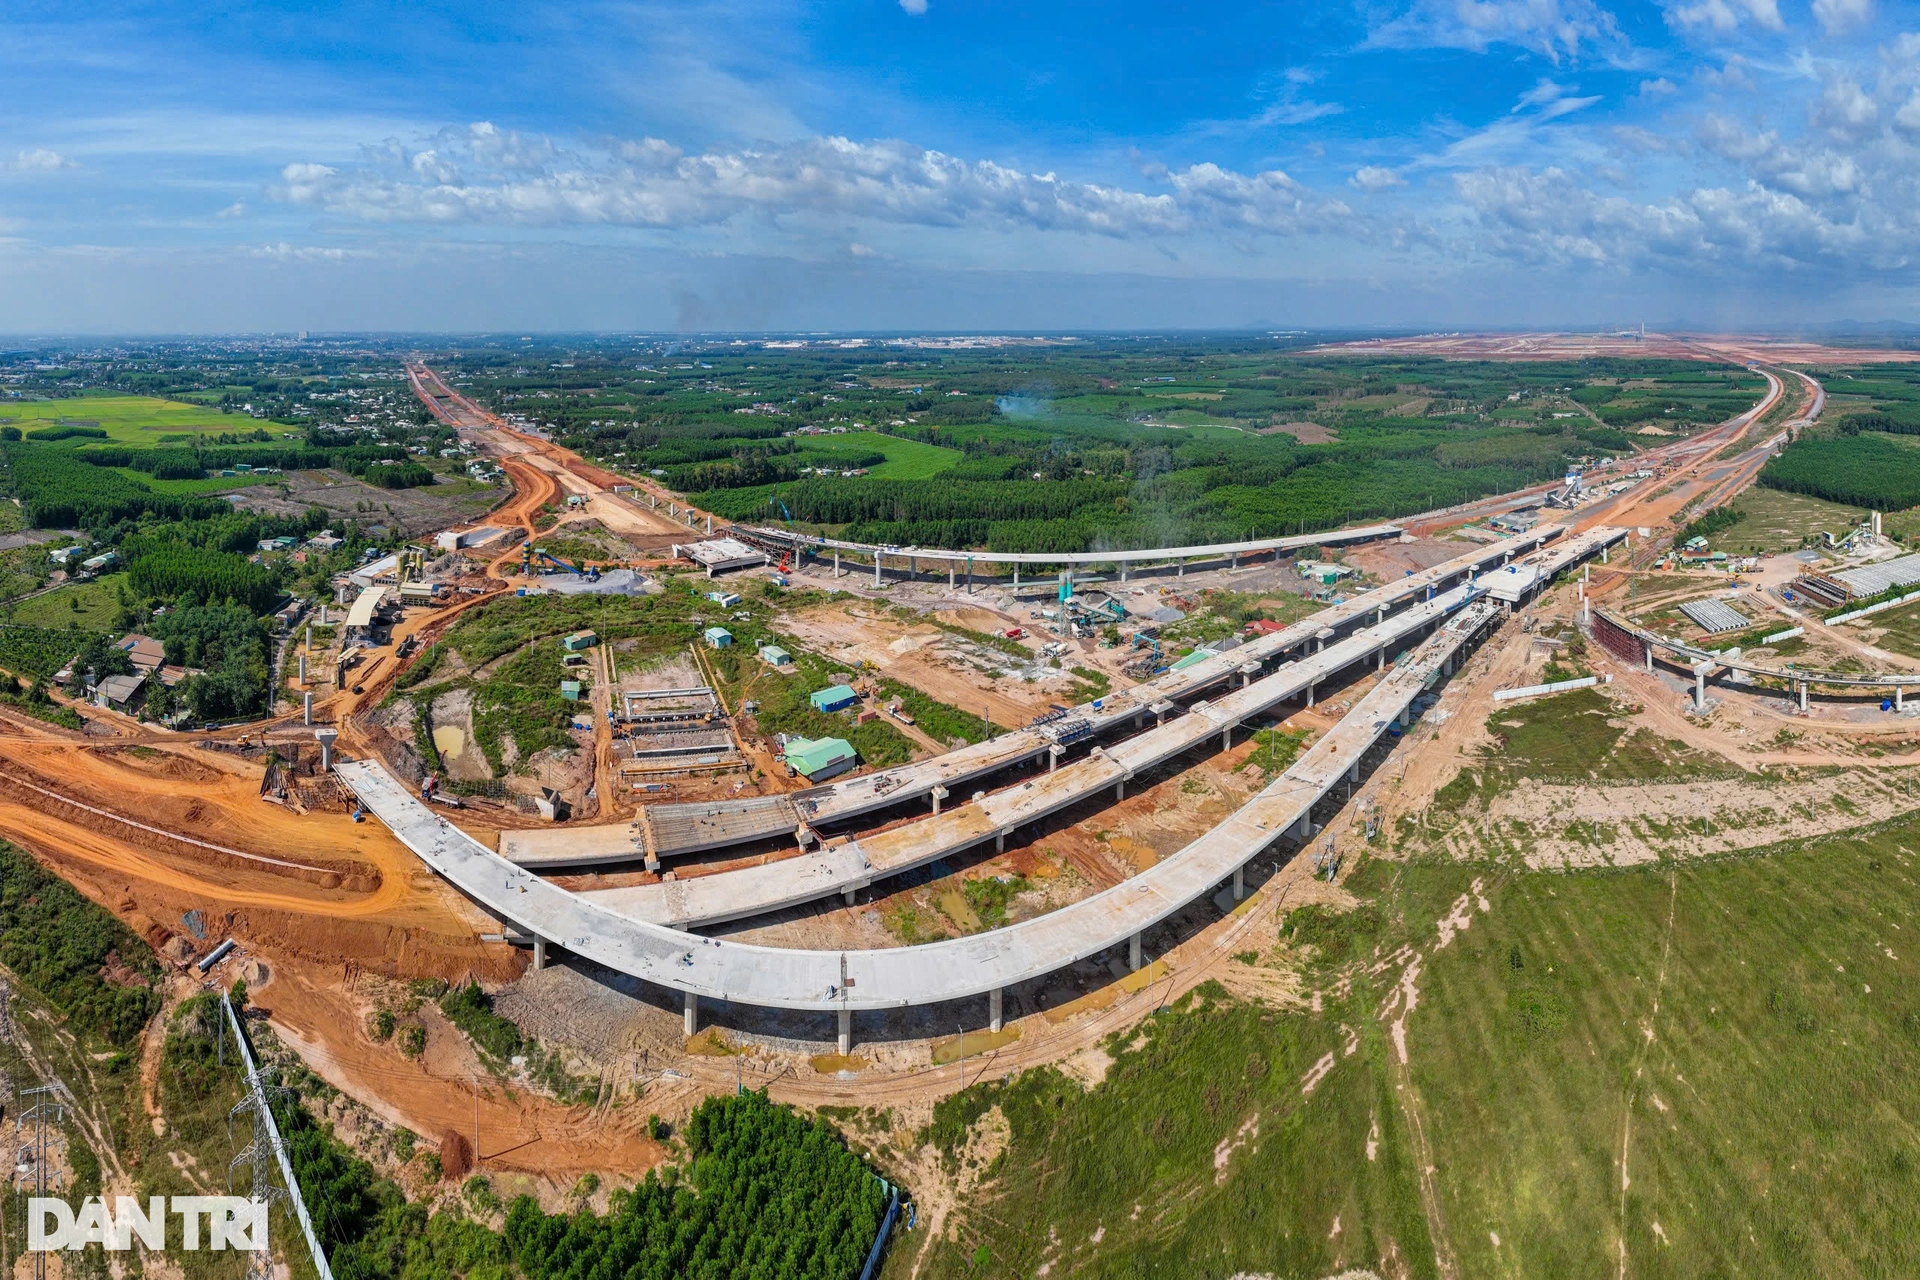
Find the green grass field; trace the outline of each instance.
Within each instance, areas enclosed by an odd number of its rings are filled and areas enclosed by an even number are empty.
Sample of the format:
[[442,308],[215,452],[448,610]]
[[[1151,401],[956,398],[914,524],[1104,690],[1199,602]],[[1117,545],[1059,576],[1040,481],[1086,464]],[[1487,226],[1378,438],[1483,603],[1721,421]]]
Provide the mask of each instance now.
[[1796,550],[1811,541],[1818,543],[1821,530],[1840,536],[1858,524],[1864,517],[1864,510],[1807,496],[1754,486],[1743,493],[1733,505],[1743,514],[1739,522],[1709,537],[1712,548],[1735,556]]
[[90,630],[106,629],[111,626],[118,609],[117,590],[127,579],[126,573],[115,573],[87,582],[63,586],[15,605],[11,622],[50,628],[65,628],[72,624]]
[[16,426],[25,432],[52,426],[60,419],[96,422],[112,441],[132,445],[157,446],[164,434],[238,432],[251,431],[262,424],[244,415],[220,413],[217,409],[158,398],[116,395],[90,396],[44,401],[0,402],[0,423]]
[[200,495],[224,493],[258,484],[280,481],[283,476],[250,474],[226,477],[211,475],[198,479],[159,479],[129,468],[113,468],[157,493],[173,495]]
[[959,462],[963,456],[959,451],[872,432],[852,432],[839,436],[805,437],[797,442],[806,454],[854,454],[877,450],[886,454],[887,461],[871,469],[869,474],[876,478],[910,480],[926,479],[950,468]]
[[[1510,865],[1370,862],[1349,881],[1363,902],[1347,914],[1296,913],[1318,1014],[1214,997],[1164,1011],[1106,1046],[1115,1063],[1090,1091],[1045,1070],[944,1103],[930,1136],[951,1143],[955,1125],[997,1103],[1011,1124],[1011,1143],[921,1271],[939,1277],[1063,1274],[1098,1276],[1326,1275],[1361,1266],[1382,1274],[1437,1275],[1443,1250],[1460,1276],[1613,1276],[1655,1276],[1894,1276],[1920,1272],[1920,1097],[1908,1086],[1920,1064],[1920,944],[1904,940],[1920,916],[1920,822],[1743,858],[1578,874],[1516,872]],[[1422,952],[1403,1066],[1382,1010],[1402,966],[1376,961],[1404,943]],[[1472,923],[1440,946],[1435,924],[1463,903]],[[896,1248],[887,1275],[906,1275],[913,1249]]]

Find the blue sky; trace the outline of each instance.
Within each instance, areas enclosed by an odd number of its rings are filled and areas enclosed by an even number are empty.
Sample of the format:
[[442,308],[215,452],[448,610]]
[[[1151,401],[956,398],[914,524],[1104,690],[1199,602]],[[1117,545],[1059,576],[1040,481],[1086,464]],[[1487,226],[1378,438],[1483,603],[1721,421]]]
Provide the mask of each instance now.
[[0,332],[312,329],[995,329],[1373,325],[1451,327],[1614,323],[1784,326],[1843,318],[1920,318],[1920,6],[1877,0],[1388,0],[1271,4],[1016,4],[937,0],[853,0],[835,5],[526,3],[207,7],[173,3],[62,5],[15,1],[0,14]]

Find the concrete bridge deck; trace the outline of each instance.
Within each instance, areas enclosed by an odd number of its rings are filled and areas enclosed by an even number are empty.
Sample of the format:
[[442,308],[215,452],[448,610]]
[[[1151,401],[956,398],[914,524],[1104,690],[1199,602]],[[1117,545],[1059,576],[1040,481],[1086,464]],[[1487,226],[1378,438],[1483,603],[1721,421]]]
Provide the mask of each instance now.
[[581,898],[642,920],[681,928],[751,917],[841,892],[848,893],[992,839],[1002,841],[1013,831],[1130,780],[1214,738],[1356,664],[1385,659],[1481,593],[1465,583],[1311,654],[1303,655],[1241,689],[1195,704],[1190,713],[971,803],[839,845],[759,865],[649,885],[581,892]]
[[[672,856],[767,840],[846,821],[907,800],[930,796],[938,787],[952,791],[991,774],[1047,754],[1055,743],[1044,725],[1012,729],[996,738],[921,761],[838,780],[789,795],[648,806],[642,822],[502,833],[500,852],[512,861],[538,870]],[[1527,555],[1567,533],[1557,524],[1489,546],[1477,546],[1455,558],[1360,593],[1270,635],[1255,638],[1237,648],[1071,709],[1065,720],[1085,720],[1096,737],[1141,721],[1153,705],[1190,698],[1232,678],[1244,666],[1332,640],[1346,629],[1443,588],[1455,580]],[[697,831],[702,838],[653,847],[647,838],[667,829]]]
[[1140,961],[1140,934],[1232,878],[1290,829],[1306,832],[1314,804],[1359,769],[1366,752],[1469,642],[1500,614],[1488,602],[1475,602],[1415,649],[1335,727],[1262,792],[1219,825],[1145,873],[1058,911],[997,930],[919,946],[866,951],[826,951],[774,948],[699,937],[625,917],[579,898],[500,858],[425,805],[378,762],[342,762],[336,769],[365,806],[433,869],[482,907],[532,933],[543,947],[557,944],[603,966],[684,993],[689,1032],[701,997],[838,1015],[841,1044],[848,1044],[853,1011],[933,1004],[991,993],[996,1023],[1001,990],[1127,942],[1132,963]]

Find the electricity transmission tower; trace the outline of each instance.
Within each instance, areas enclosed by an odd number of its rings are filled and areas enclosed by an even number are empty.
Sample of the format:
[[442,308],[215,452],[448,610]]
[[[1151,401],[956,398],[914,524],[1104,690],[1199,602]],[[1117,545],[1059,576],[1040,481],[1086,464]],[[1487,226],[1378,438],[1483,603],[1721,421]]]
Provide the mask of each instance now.
[[[249,1168],[250,1180],[248,1194],[256,1204],[265,1205],[270,1214],[272,1203],[286,1201],[287,1191],[273,1180],[277,1162],[271,1137],[271,1118],[261,1113],[263,1107],[270,1107],[275,1099],[290,1098],[290,1090],[267,1081],[263,1071],[257,1090],[251,1090],[229,1113],[230,1142],[234,1118],[246,1114],[251,1122],[249,1144],[232,1158],[228,1173],[229,1194],[234,1194],[235,1173],[244,1165]],[[271,1250],[263,1248],[247,1253],[245,1280],[273,1280],[273,1263]]]
[[[35,1186],[35,1196],[46,1197],[53,1182],[55,1190],[60,1179],[58,1171],[52,1168],[54,1157],[65,1149],[66,1137],[58,1127],[49,1128],[49,1119],[57,1124],[65,1119],[64,1086],[57,1078],[44,1085],[19,1091],[21,1100],[36,1097],[42,1098],[16,1117],[16,1136],[22,1135],[31,1127],[32,1137],[18,1147],[17,1171],[30,1170]],[[34,1280],[46,1280],[46,1252],[34,1252]]]

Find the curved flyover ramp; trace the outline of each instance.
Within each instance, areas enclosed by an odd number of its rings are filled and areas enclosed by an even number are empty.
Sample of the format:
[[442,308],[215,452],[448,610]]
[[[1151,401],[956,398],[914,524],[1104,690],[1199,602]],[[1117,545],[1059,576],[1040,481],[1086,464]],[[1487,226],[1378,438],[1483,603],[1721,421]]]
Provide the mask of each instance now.
[[1151,869],[1119,885],[1046,915],[995,931],[918,946],[864,951],[827,951],[775,948],[703,938],[621,916],[560,889],[496,856],[425,805],[376,761],[340,763],[336,770],[364,804],[435,871],[489,912],[608,968],[684,993],[766,1007],[839,1013],[843,1038],[850,1012],[939,1003],[993,993],[1127,942],[1228,880],[1290,829],[1310,819],[1313,806],[1339,783],[1356,776],[1364,755],[1462,649],[1500,613],[1479,601],[1460,613],[1412,652],[1336,726],[1271,784],[1222,823]]
[[[999,771],[1050,753],[1059,741],[1058,725],[1037,724],[1010,730],[997,737],[926,760],[841,779],[788,795],[646,806],[638,820],[595,827],[503,833],[500,853],[521,866],[546,870],[642,859],[654,861],[792,835],[849,820],[905,801],[943,794]],[[1567,535],[1567,528],[1556,524],[1489,546],[1478,546],[1447,561],[1365,591],[1284,628],[1177,671],[1167,671],[1139,685],[1075,707],[1059,723],[1084,722],[1092,737],[1144,721],[1145,715],[1223,683],[1249,665],[1332,640],[1357,623],[1383,621],[1391,609],[1426,598],[1459,579],[1532,554]]]

